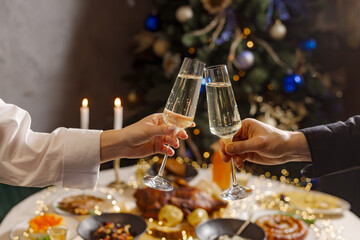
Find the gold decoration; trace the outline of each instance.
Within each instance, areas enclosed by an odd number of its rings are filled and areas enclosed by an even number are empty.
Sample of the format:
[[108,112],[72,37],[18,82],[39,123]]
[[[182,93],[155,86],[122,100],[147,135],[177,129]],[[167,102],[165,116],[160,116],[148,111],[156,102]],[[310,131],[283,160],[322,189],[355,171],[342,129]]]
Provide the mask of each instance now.
[[165,72],[165,76],[168,77],[170,77],[179,67],[181,63],[181,54],[179,53],[173,54],[169,51],[165,53],[163,57],[163,61],[162,65]]
[[260,114],[257,117],[258,120],[284,130],[299,130],[299,124],[307,114],[306,108],[303,102],[296,102],[288,100],[278,99],[274,99],[271,101],[266,101],[264,102],[262,97],[257,95],[249,95],[249,101],[251,106],[250,109],[250,115],[253,116],[256,114]]
[[201,0],[202,3],[204,8],[211,14],[213,14],[221,12],[225,9],[230,5],[232,1],[230,0]]
[[155,41],[157,37],[156,34],[149,31],[143,31],[138,34],[132,39],[132,43],[131,43],[135,53],[139,53],[144,51],[152,46]]

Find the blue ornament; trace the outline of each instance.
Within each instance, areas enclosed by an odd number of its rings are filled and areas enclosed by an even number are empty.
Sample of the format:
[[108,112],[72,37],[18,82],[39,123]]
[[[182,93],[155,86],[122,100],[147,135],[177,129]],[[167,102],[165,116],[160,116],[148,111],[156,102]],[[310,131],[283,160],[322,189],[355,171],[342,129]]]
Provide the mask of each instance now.
[[216,44],[219,45],[229,41],[232,37],[236,27],[237,27],[236,15],[234,10],[230,8],[229,8],[225,10],[226,16],[226,24],[224,28],[224,29],[219,37],[219,38],[216,39]]
[[155,15],[149,15],[146,20],[145,25],[146,29],[150,31],[154,32],[159,30],[159,18]]
[[241,52],[236,56],[236,61],[238,64],[240,68],[245,70],[248,69],[253,66],[255,58],[254,59],[254,54],[250,51],[246,50]]
[[284,91],[288,93],[292,93],[296,91],[303,83],[303,79],[301,75],[295,74],[290,74],[286,76],[285,77],[283,80],[283,87]]
[[315,49],[316,49],[317,45],[316,40],[314,39],[309,39],[304,41],[303,41],[299,43],[299,47],[304,51],[311,51]]
[[204,92],[206,88],[206,81],[205,77],[203,77],[200,90],[200,93]]

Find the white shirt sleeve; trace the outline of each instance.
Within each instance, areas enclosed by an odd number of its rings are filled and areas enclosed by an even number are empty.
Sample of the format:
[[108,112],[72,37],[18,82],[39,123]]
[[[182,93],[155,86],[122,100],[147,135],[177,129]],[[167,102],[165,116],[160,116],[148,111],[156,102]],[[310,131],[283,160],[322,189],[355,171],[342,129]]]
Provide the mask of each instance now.
[[91,130],[59,128],[50,133],[43,133],[35,132],[30,129],[31,123],[31,119],[29,113],[22,109],[12,104],[7,104],[0,99],[0,182],[12,185],[37,187],[41,187],[51,185],[60,185],[71,188],[95,188],[98,179],[100,162],[100,138],[101,130]]

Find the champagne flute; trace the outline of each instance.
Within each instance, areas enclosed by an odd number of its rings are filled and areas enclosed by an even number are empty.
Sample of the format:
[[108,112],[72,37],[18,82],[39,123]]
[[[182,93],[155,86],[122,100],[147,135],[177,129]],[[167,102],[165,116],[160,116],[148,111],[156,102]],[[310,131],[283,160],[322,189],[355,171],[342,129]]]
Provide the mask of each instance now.
[[[185,58],[183,62],[170,94],[163,112],[164,119],[167,124],[171,124],[176,126],[175,134],[180,131],[192,125],[195,114],[205,67],[205,63],[189,58]],[[142,180],[145,185],[154,189],[165,191],[170,191],[174,189],[170,182],[163,178],[163,174],[168,155],[165,155],[158,173],[156,176],[145,176]]]
[[[227,69],[225,65],[217,65],[206,68],[205,74],[206,78],[206,90],[208,110],[209,120],[209,125],[211,133],[223,139],[225,143],[231,142],[233,137],[241,127],[241,120],[237,105],[229,77]],[[233,160],[231,158],[231,165],[232,185],[230,188],[223,191],[220,196],[224,199],[229,200],[237,200],[245,198],[252,194],[253,190],[248,187],[239,187],[236,179],[235,168]]]

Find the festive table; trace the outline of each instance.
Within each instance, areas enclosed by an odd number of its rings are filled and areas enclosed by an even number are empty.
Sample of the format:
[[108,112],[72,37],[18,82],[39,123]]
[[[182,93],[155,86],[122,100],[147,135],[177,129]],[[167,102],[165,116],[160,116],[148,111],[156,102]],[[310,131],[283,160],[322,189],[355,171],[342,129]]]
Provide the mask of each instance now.
[[[72,190],[59,187],[50,187],[32,195],[13,207],[9,213],[5,217],[0,226],[0,240],[10,239],[10,233],[13,228],[21,222],[25,222],[32,218],[40,208],[52,210],[52,201]],[[139,182],[136,176],[137,165],[128,167],[120,168],[119,173],[120,178],[133,186],[124,190],[118,190],[107,188],[108,184],[114,181],[114,173],[113,169],[101,171],[100,174],[97,190],[110,195],[114,202],[121,210],[133,209],[136,205],[132,195]],[[256,202],[260,196],[267,192],[279,190],[283,185],[279,181],[275,181],[268,178],[262,178],[254,176],[249,176],[247,185],[254,189],[254,195],[244,200],[240,201],[230,202],[227,212],[227,216],[245,219],[249,218],[249,213],[248,209],[257,205]],[[359,233],[360,225],[360,219],[349,210],[345,210],[343,214],[329,219],[325,218],[320,220],[323,227],[322,231],[326,231],[327,239],[356,239],[356,235]],[[211,171],[208,169],[200,169],[197,176],[191,180],[190,185],[195,185],[200,181],[204,179],[211,179]],[[83,239],[77,235],[76,230],[77,224],[85,217],[79,217],[75,216],[70,220],[72,225],[71,239],[76,240]],[[140,239],[156,239],[146,234]],[[257,210],[261,211],[260,206]],[[239,175],[240,179],[243,176]]]

